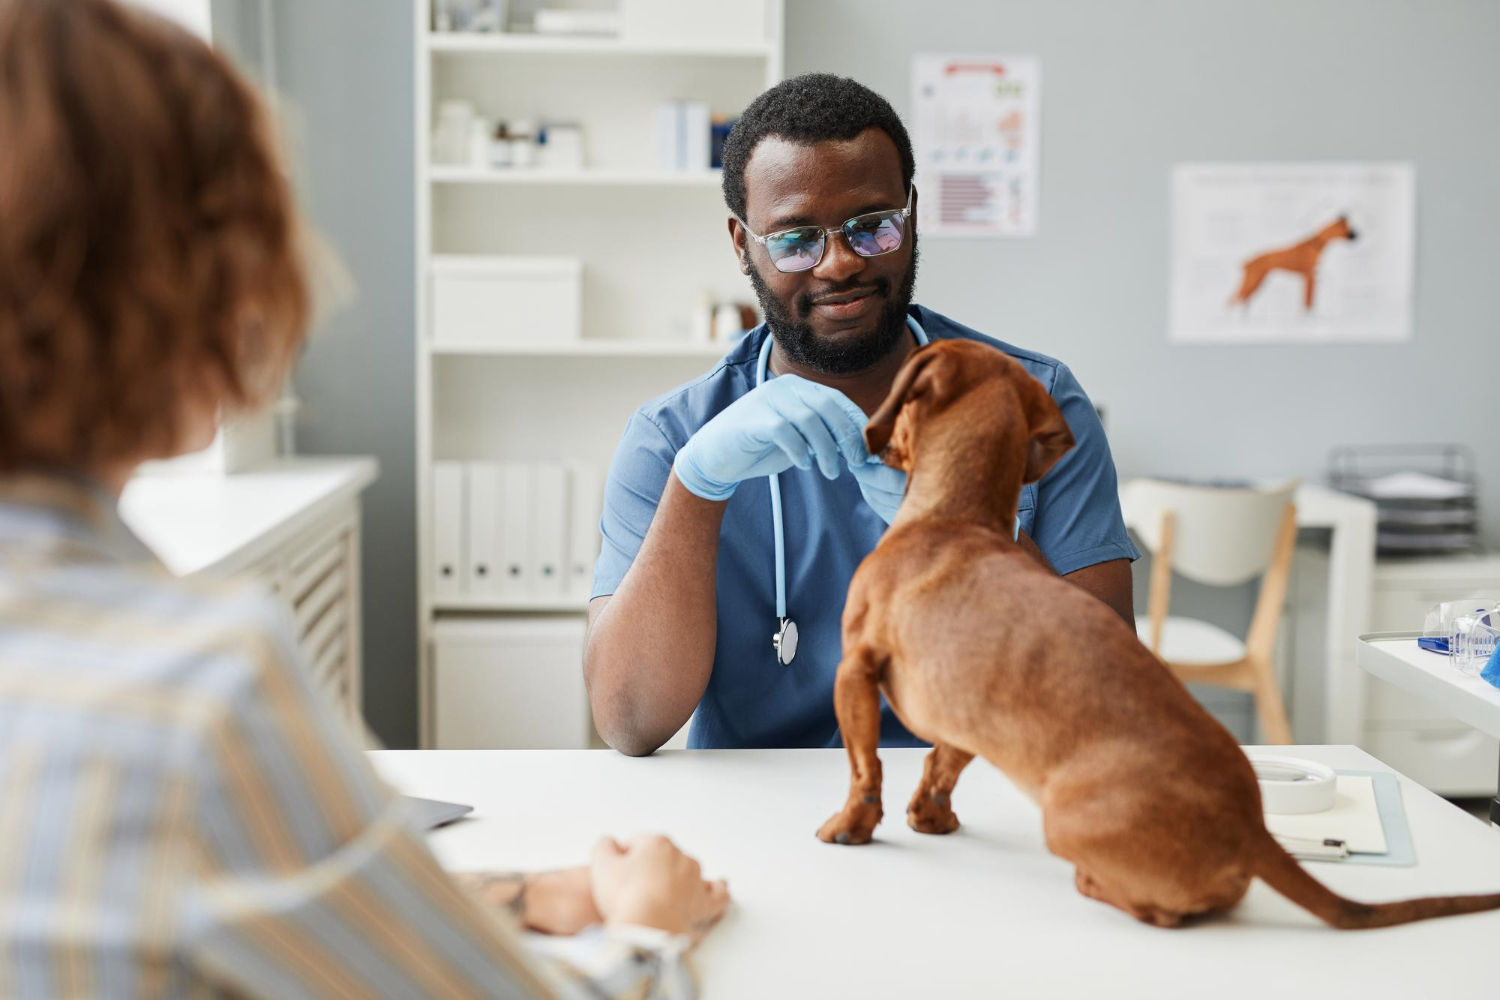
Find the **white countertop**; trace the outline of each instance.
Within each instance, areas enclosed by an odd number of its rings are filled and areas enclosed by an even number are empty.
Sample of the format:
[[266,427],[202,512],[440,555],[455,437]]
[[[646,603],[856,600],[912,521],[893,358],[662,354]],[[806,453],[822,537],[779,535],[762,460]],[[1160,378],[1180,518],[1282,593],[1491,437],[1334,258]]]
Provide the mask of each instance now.
[[378,476],[378,465],[373,458],[343,458],[302,457],[281,460],[254,471],[234,474],[196,473],[137,475],[126,487],[120,501],[121,518],[174,574],[185,576],[203,572],[226,573],[238,570],[304,529],[340,503],[358,494]]
[[1492,736],[1500,737],[1500,691],[1478,676],[1466,676],[1453,667],[1448,656],[1420,648],[1416,642],[1416,633],[1372,633],[1360,637],[1357,659],[1360,666],[1371,674],[1429,701],[1455,718]]
[[[663,831],[703,861],[706,875],[728,877],[735,904],[697,954],[704,998],[837,997],[1214,997],[1473,997],[1494,995],[1494,943],[1500,939],[1500,911],[1373,931],[1335,932],[1257,882],[1232,915],[1179,931],[1153,928],[1076,893],[1071,865],[1044,850],[1039,811],[996,770],[978,761],[964,772],[953,797],[963,828],[948,837],[921,836],[904,826],[904,806],[920,775],[923,750],[883,750],[885,819],[869,847],[822,845],[814,830],[843,803],[848,784],[848,759],[842,750],[680,751],[635,760],[607,751],[388,751],[371,754],[377,768],[403,792],[475,804],[478,816],[434,833],[430,842],[450,870],[544,868],[581,863],[598,835]],[[1419,862],[1415,868],[1309,864],[1320,880],[1356,899],[1378,901],[1441,893],[1500,891],[1500,834],[1403,777],[1402,792]],[[1275,748],[1345,769],[1386,769],[1353,746]]]

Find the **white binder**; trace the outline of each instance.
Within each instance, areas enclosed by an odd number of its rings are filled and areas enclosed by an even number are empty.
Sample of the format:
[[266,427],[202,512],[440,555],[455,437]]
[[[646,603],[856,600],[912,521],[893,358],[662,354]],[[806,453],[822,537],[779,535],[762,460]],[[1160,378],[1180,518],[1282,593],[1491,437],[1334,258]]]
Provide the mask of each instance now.
[[593,575],[598,554],[600,541],[599,521],[602,502],[602,490],[598,468],[592,465],[575,464],[570,467],[572,479],[570,494],[570,527],[568,543],[568,570],[567,591],[569,596],[586,601],[592,592]]
[[562,598],[565,592],[568,578],[565,546],[568,528],[568,482],[567,467],[561,463],[539,463],[535,468],[535,487],[533,513],[534,523],[532,559],[534,570],[532,589],[539,596]]
[[502,575],[499,591],[507,596],[516,597],[528,596],[533,592],[532,551],[531,538],[533,531],[533,478],[531,465],[519,462],[499,463],[500,485],[500,563]]
[[466,511],[467,541],[466,576],[469,594],[475,596],[495,596],[501,590],[500,537],[502,515],[499,463],[479,461],[467,463],[467,496]]
[[711,165],[711,118],[708,104],[704,102],[687,102],[681,106],[683,146],[682,151],[682,169],[690,171],[707,171]]
[[465,471],[462,462],[434,462],[432,476],[433,575],[432,592],[435,600],[461,597],[465,592],[466,567],[464,563],[464,514]]

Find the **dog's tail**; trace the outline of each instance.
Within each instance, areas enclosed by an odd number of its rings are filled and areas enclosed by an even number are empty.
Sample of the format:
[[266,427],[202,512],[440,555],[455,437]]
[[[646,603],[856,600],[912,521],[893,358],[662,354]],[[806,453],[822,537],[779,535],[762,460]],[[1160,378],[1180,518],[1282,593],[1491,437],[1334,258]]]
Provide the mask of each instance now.
[[1267,833],[1260,847],[1254,873],[1279,893],[1332,926],[1343,929],[1357,929],[1386,927],[1432,918],[1500,909],[1500,893],[1473,895],[1428,897],[1385,903],[1358,903],[1337,895],[1313,877]]

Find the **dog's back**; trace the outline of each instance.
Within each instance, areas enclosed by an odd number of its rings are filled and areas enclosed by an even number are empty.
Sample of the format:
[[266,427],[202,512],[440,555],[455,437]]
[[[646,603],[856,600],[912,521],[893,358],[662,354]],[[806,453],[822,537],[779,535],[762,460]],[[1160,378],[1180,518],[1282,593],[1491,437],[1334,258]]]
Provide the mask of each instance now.
[[[888,652],[881,685],[894,711],[914,733],[931,742],[946,741],[987,759],[1038,799],[1046,778],[1101,744],[1111,745],[1110,756],[1119,761],[1122,738],[1142,759],[1173,754],[1173,747],[1156,745],[1165,737],[1178,744],[1189,730],[1196,744],[1231,767],[1244,761],[1231,735],[1201,709],[1182,684],[1140,644],[1131,628],[1104,603],[1040,565],[1010,537],[984,527],[950,519],[930,519],[894,527],[855,573],[845,614],[845,645],[868,643]],[[1238,776],[1255,785],[1247,764]]]

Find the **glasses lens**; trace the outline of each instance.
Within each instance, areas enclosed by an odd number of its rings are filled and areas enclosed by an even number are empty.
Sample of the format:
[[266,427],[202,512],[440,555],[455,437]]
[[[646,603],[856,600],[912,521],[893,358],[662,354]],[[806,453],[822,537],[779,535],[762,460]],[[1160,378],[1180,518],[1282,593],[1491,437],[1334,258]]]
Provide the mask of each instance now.
[[821,258],[824,248],[823,234],[820,229],[808,227],[789,230],[773,234],[766,239],[766,249],[775,267],[781,272],[796,272],[809,269],[817,265]]
[[869,257],[891,252],[900,247],[904,236],[905,217],[901,211],[868,214],[844,223],[843,229],[851,247],[857,254]]

